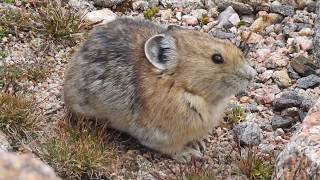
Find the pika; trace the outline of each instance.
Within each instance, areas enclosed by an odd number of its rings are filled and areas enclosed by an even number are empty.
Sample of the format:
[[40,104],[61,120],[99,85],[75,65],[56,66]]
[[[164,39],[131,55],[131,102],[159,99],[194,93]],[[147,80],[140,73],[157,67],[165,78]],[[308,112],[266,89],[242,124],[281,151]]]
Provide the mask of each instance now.
[[69,112],[77,114],[78,113],[102,122],[108,122],[110,127],[130,135],[138,140],[142,145],[167,155],[180,162],[190,161],[191,157],[204,157],[202,152],[205,147],[203,139],[214,127],[220,124],[228,99],[240,91],[245,90],[251,79],[256,75],[256,71],[250,66],[241,51],[233,43],[214,38],[208,34],[193,30],[185,29],[174,25],[164,26],[158,25],[146,20],[140,20],[129,18],[118,18],[113,21],[103,25],[97,26],[90,32],[88,38],[75,53],[66,70],[64,82],[64,102]]

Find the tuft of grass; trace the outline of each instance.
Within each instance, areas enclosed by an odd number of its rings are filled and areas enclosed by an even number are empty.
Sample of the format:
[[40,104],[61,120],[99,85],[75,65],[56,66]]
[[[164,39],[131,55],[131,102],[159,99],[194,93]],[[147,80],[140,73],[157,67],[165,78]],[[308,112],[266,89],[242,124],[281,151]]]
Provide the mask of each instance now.
[[15,1],[13,0],[4,0],[3,2],[7,4],[11,4]]
[[237,124],[245,120],[246,116],[246,113],[244,109],[238,106],[234,108],[229,112],[227,112],[227,114],[226,118],[227,122],[233,125]]
[[193,158],[190,162],[185,165],[180,165],[179,168],[178,172],[171,170],[173,173],[175,177],[174,179],[183,180],[214,180],[216,179],[216,175],[214,173],[211,169],[205,166],[206,162],[207,161],[198,162],[194,159]]
[[40,27],[36,29],[42,33],[46,35],[50,39],[57,40],[73,38],[76,34],[81,32],[83,30],[88,27],[88,25],[85,20],[86,13],[82,13],[71,7],[66,4],[61,6],[53,1],[46,1],[38,7],[36,8],[37,14],[33,17],[35,21],[40,22]]
[[237,24],[237,26],[238,28],[246,25],[246,22],[242,20]]
[[247,154],[246,156],[241,158],[239,162],[239,168],[243,174],[244,174],[249,178],[255,180],[257,179],[262,180],[267,180],[271,179],[272,174],[273,170],[273,167],[270,162],[266,162],[259,156],[258,156],[257,152],[254,148],[250,146],[248,149]]
[[[6,52],[0,51],[0,58],[6,58],[8,55]],[[0,34],[0,39],[1,37],[1,32]]]
[[[107,173],[106,169],[113,161],[115,159],[113,150],[111,146],[107,146],[105,136],[103,131],[94,131],[82,123],[78,123],[72,128],[64,123],[61,123],[57,133],[46,141],[42,146],[42,155],[43,159],[51,165],[57,171],[60,176],[66,179],[107,179]],[[84,118],[77,120],[77,122],[84,122]]]
[[154,19],[152,18],[155,17],[155,15],[159,12],[159,8],[157,7],[153,7],[146,9],[143,13],[145,18],[150,20]]
[[33,26],[31,22],[30,21],[30,17],[28,13],[26,11],[22,10],[17,10],[1,9],[0,12],[0,34],[3,34],[1,36],[3,36],[7,34],[7,33],[16,34],[17,30],[26,31],[27,31],[31,30]]
[[209,18],[207,14],[203,14],[199,19],[200,26],[203,26],[208,24],[209,22]]
[[5,29],[1,26],[0,27],[0,41],[4,36],[5,38],[6,33]]
[[[0,70],[0,80],[1,78],[4,84],[15,83],[23,78],[25,78],[31,81],[38,82],[47,77],[51,71],[53,64],[52,64],[48,62],[44,62],[42,63],[38,62],[31,65],[25,64],[6,65],[2,68]],[[8,54],[2,54],[5,56]]]
[[9,138],[13,143],[17,143],[29,138],[32,134],[37,128],[36,124],[37,122],[35,117],[33,113],[35,105],[35,103],[31,100],[26,99],[26,97],[22,95],[14,95],[6,93],[0,93],[0,128]]

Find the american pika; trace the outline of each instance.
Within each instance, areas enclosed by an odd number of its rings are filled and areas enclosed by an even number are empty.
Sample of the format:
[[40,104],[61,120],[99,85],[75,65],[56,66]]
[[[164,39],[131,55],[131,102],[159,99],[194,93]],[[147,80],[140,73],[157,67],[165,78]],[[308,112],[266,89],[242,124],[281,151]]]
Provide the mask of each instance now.
[[201,149],[205,147],[202,139],[213,127],[217,126],[222,119],[223,112],[229,98],[240,91],[245,89],[249,82],[256,74],[255,70],[250,66],[239,49],[231,43],[217,39],[205,33],[193,30],[182,29],[177,26],[162,27],[149,21],[126,18],[119,18],[107,24],[98,26],[91,31],[87,40],[83,43],[70,62],[65,74],[64,89],[64,98],[67,109],[74,114],[79,113],[88,117],[97,119],[102,122],[108,122],[110,127],[128,134],[136,138],[142,145],[168,155],[180,162],[190,161],[191,156],[202,157]]

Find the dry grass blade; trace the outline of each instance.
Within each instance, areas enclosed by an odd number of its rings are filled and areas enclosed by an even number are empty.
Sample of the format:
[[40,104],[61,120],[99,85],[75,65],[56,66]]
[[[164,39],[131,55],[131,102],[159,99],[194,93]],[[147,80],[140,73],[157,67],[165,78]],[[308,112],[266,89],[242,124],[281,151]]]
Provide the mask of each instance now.
[[87,120],[83,118],[77,119],[78,124],[77,124],[72,128],[64,123],[68,120],[66,116],[61,123],[54,136],[49,138],[48,141],[43,144],[43,151],[42,155],[43,159],[56,169],[60,176],[66,179],[107,179],[108,176],[107,171],[107,167],[111,165],[116,159],[115,153],[113,147],[106,143],[107,139],[106,138],[105,132],[98,130],[91,130],[87,124]]
[[17,143],[24,140],[29,138],[37,129],[37,120],[33,113],[34,111],[34,102],[31,100],[27,100],[24,96],[20,95],[15,95],[4,93],[0,93],[0,129],[4,131],[4,132],[10,139],[13,143]]

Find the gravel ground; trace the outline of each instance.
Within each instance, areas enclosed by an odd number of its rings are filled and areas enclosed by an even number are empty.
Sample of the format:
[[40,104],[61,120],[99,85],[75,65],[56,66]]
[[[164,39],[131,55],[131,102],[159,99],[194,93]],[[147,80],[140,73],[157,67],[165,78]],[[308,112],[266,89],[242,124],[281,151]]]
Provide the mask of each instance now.
[[[153,20],[154,22],[175,24],[209,33],[220,38],[227,38],[238,44],[246,38],[251,31],[253,32],[247,42],[248,50],[247,55],[250,62],[259,74],[253,83],[249,87],[247,92],[236,97],[230,102],[230,107],[241,106],[246,112],[245,122],[240,122],[240,130],[236,131],[227,123],[213,130],[205,140],[207,147],[205,154],[205,162],[202,168],[207,169],[214,173],[217,179],[248,179],[240,172],[239,165],[240,155],[234,132],[243,144],[255,144],[258,148],[258,154],[267,162],[274,163],[274,159],[287,143],[295,129],[300,123],[308,110],[320,96],[319,79],[319,69],[310,67],[310,63],[305,63],[313,60],[312,44],[316,14],[312,10],[312,5],[306,6],[304,10],[293,9],[296,5],[280,5],[276,2],[258,5],[254,4],[244,4],[237,1],[236,5],[232,4],[234,9],[226,8],[231,4],[223,5],[228,1],[217,1],[218,6],[210,4],[198,4],[203,1],[190,1],[176,7],[171,1],[159,0],[162,7]],[[17,80],[17,87],[13,90],[24,92],[35,97],[39,105],[37,111],[46,116],[44,132],[50,134],[52,129],[64,113],[62,100],[63,76],[68,61],[77,47],[56,43],[49,43],[42,35],[32,31],[26,32],[21,31],[17,34],[7,34],[0,39],[0,52],[6,52],[8,56],[0,58],[0,67],[4,65],[23,64],[30,66],[38,62],[48,62],[52,67],[48,76],[42,80],[36,81],[24,78]],[[111,179],[156,179],[160,177],[166,179],[179,176],[179,165],[171,160],[155,152],[140,146],[134,139],[124,136],[115,141],[120,160],[119,164],[112,169]],[[142,4],[146,1],[135,1],[134,10],[123,13],[112,11],[118,15],[143,18],[143,11],[148,5]],[[88,5],[92,10],[101,9],[86,1],[73,5],[80,9]],[[202,14],[208,14],[207,24],[200,27],[199,22],[203,18]],[[0,3],[0,9],[9,8],[4,3]],[[248,121],[252,124],[242,124]],[[150,5],[154,1],[148,1]],[[244,151],[243,147],[240,151]]]

